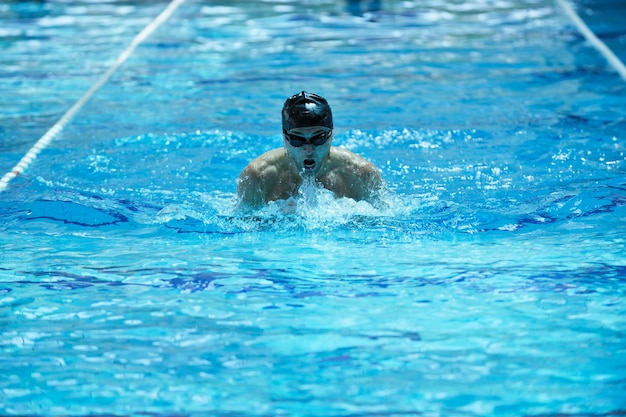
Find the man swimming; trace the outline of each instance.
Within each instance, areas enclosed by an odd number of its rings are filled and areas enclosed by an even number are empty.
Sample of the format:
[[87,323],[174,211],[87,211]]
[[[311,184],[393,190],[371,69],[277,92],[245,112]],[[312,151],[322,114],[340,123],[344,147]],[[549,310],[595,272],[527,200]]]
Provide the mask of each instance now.
[[303,91],[286,100],[282,110],[283,147],[266,152],[252,161],[242,172],[238,181],[237,193],[240,200],[244,205],[255,208],[260,207],[271,201],[284,200],[298,196],[298,192],[305,179],[312,179],[318,184],[331,191],[338,197],[347,197],[359,201],[377,202],[383,187],[383,181],[379,170],[369,161],[345,149],[331,146],[333,135],[333,122],[331,109],[326,100],[319,95]]

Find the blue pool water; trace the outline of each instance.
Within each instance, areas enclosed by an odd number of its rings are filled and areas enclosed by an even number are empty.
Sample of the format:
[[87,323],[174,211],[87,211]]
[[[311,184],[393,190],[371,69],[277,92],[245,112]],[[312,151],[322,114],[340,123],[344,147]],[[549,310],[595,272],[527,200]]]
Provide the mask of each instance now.
[[[361,15],[349,13],[346,3],[280,1],[186,2],[142,45],[40,156],[0,194],[0,411],[1,415],[300,416],[626,416],[626,119],[626,84],[576,30],[556,3],[547,0],[382,2],[379,11],[369,11],[370,1],[360,1]],[[0,5],[2,65],[0,72],[0,169],[8,172],[40,136],[95,82],[137,33],[165,7],[165,2],[93,1],[10,2]],[[251,158],[280,145],[280,110],[285,97],[304,89],[327,96],[335,115],[336,143],[376,162],[389,186],[384,209],[335,197],[312,187],[303,192],[294,215],[285,215],[275,203],[250,216],[237,211],[234,201],[237,175]],[[626,56],[623,3],[582,1],[575,6],[594,30],[623,60]]]

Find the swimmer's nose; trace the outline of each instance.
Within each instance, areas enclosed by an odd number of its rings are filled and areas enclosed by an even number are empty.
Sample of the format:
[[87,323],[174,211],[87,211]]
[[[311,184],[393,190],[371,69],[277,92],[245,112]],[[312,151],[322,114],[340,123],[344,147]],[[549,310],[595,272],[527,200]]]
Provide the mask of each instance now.
[[310,154],[314,152],[314,146],[311,144],[306,144],[305,143],[304,148],[305,153]]

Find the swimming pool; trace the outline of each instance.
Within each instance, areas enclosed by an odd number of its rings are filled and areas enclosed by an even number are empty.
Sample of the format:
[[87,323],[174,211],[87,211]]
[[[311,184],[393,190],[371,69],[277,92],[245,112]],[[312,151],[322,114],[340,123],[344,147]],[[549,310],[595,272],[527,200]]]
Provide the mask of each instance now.
[[[0,276],[0,415],[306,416],[424,415],[429,416],[592,416],[626,414],[625,255],[626,188],[624,156],[626,84],[585,41],[554,2],[541,0],[429,2],[382,2],[380,11],[347,14],[345,3],[291,1],[185,2],[126,62],[39,157],[0,194],[1,229]],[[32,2],[6,3],[0,7],[3,58],[0,168],[6,173],[106,69],[130,40],[166,6],[163,2]],[[280,145],[280,109],[286,97],[303,89],[323,94],[333,107],[336,127],[335,142],[376,162],[389,186],[386,209],[339,199],[315,189],[302,196],[295,215],[283,215],[275,203],[252,216],[239,214],[234,205],[235,179],[250,158]],[[623,58],[626,50],[622,6],[606,2],[578,4],[598,34]]]

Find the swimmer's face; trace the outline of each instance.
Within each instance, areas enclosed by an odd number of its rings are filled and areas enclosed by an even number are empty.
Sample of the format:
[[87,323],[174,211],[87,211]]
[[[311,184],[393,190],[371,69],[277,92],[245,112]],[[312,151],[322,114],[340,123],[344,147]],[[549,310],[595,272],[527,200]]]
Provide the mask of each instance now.
[[327,127],[319,126],[311,126],[313,127],[296,128],[292,129],[288,132],[284,132],[283,137],[284,145],[289,155],[296,164],[298,169],[306,173],[317,173],[322,166],[330,150],[332,139],[332,130]]

